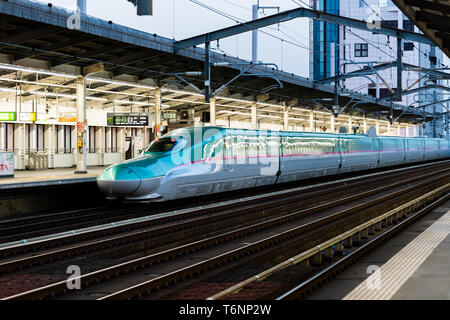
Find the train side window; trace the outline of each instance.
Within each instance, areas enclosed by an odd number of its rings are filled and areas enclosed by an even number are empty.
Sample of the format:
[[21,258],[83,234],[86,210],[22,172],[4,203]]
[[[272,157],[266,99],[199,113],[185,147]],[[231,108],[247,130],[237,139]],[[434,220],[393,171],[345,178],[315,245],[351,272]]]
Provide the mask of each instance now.
[[268,144],[268,154],[273,157],[274,156],[278,156],[279,154],[279,137],[269,137],[267,138]]
[[255,158],[258,156],[259,150],[259,140],[257,136],[252,136],[254,137],[248,137],[248,156]]
[[211,141],[206,144],[205,145],[203,149],[203,159],[206,160],[212,160],[221,157],[223,146],[223,140],[221,139],[218,139]]
[[246,153],[246,145],[247,145],[245,136],[237,136],[235,137],[236,141],[236,152],[234,155],[237,159],[237,163],[240,164],[241,164],[245,163]]
[[261,136],[258,137],[258,156],[261,157],[266,158],[267,156],[267,145],[266,136],[261,135]]
[[227,164],[232,164],[233,155],[232,138],[231,136],[226,136],[224,139],[224,155],[226,159]]

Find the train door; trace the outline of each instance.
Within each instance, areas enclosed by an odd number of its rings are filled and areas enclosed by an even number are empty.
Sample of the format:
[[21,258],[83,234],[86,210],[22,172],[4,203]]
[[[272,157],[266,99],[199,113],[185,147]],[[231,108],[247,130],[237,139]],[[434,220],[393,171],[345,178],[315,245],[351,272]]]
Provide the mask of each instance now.
[[339,173],[342,173],[347,171],[347,162],[348,147],[349,143],[345,137],[345,135],[340,135],[338,140],[339,156],[340,160],[339,169]]
[[379,168],[380,166],[380,158],[382,146],[381,143],[381,139],[379,138],[373,138],[373,149],[375,153],[376,151],[377,166],[375,167]]

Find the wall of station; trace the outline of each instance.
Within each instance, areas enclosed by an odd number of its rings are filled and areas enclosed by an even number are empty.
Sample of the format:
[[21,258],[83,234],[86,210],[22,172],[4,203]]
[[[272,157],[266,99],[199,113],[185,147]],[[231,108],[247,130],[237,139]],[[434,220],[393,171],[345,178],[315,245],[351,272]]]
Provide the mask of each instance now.
[[[15,170],[73,167],[76,165],[77,141],[76,114],[73,107],[39,105],[35,107],[33,102],[23,103],[16,108],[17,103],[3,102],[0,105],[0,152],[13,152]],[[87,134],[87,166],[105,166],[125,160],[127,156],[127,150],[133,156],[152,140],[151,127],[116,126],[108,126],[107,122],[108,110],[88,109],[87,114],[88,121]]]
[[[0,102],[0,152],[12,152],[14,156],[14,166],[16,170],[75,167],[78,152],[77,139],[76,114],[73,102],[68,101],[57,105],[38,104],[38,100],[18,102],[6,101]],[[91,106],[87,111],[88,124],[87,129],[87,166],[104,166],[120,162],[137,155],[139,151],[144,149],[154,138],[153,128],[154,122],[154,113],[146,114],[148,123],[144,126],[111,125],[111,116],[112,110],[95,109]],[[395,124],[391,127],[387,121],[364,120],[364,118],[341,115],[336,121],[332,115],[316,111],[309,114],[303,122],[288,121],[287,125],[281,120],[263,118],[269,116],[258,115],[255,123],[249,120],[216,119],[216,125],[222,127],[270,130],[283,130],[317,132],[324,132],[322,128],[327,127],[326,132],[338,132],[340,126],[345,126],[348,132],[352,132],[353,127],[358,127],[360,133],[367,133],[369,126],[375,126],[379,135],[412,136],[418,136],[417,126],[402,126]],[[210,125],[210,123],[201,123],[200,118],[192,116],[192,120],[181,126],[198,125]],[[180,125],[172,126],[170,120],[162,120],[162,129],[172,130]],[[115,112],[125,113],[126,108],[121,108]]]

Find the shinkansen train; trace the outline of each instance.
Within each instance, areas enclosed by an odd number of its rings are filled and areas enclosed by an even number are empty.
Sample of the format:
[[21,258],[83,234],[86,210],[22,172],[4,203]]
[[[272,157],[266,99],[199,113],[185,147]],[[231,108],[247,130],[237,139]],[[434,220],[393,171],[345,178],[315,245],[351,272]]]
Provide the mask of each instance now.
[[278,131],[231,129],[216,127],[189,127],[175,130],[155,140],[136,158],[108,167],[97,178],[98,187],[109,200],[117,199],[155,201],[163,201],[240,189],[363,170],[450,157],[450,140],[446,139],[429,138],[379,137],[374,134],[336,134]]

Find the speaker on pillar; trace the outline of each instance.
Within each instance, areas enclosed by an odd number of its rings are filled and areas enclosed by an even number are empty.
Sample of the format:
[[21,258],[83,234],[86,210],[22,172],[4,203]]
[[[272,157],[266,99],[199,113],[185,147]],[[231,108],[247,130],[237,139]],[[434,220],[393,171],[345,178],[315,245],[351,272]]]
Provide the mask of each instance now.
[[181,120],[188,120],[189,118],[189,114],[188,110],[184,110],[182,111],[181,112]]
[[210,121],[210,112],[202,112],[202,118],[201,118],[203,123],[209,123]]

